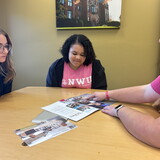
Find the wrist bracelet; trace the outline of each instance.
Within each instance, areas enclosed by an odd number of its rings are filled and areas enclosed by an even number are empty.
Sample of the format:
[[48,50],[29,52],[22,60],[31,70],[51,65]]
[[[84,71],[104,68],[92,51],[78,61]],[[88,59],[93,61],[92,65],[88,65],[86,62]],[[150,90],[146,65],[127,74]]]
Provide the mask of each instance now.
[[122,105],[119,105],[115,107],[115,114],[118,118],[118,111],[125,106]]
[[106,91],[106,100],[109,100],[110,98],[108,94],[108,91]]

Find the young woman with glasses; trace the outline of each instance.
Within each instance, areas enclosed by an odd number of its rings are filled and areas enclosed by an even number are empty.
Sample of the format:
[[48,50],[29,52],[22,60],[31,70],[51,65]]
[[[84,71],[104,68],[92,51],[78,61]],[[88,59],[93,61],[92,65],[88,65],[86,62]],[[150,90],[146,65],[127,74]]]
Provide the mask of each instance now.
[[12,62],[11,57],[12,44],[10,39],[7,33],[1,29],[0,30],[0,96],[1,96],[10,92],[11,92],[12,87],[12,83],[13,79],[15,76],[15,70],[14,70]]

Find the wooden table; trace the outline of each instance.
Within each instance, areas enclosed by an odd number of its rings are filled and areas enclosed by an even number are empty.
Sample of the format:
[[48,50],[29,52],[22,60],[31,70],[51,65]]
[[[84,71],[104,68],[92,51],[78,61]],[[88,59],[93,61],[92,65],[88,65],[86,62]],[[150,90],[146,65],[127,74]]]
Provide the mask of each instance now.
[[[32,124],[31,120],[35,117],[42,111],[41,107],[48,105],[59,100],[63,98],[67,98],[75,96],[86,93],[92,93],[96,90],[84,89],[71,89],[57,88],[35,87],[28,87],[15,91],[7,95],[0,97],[0,160],[160,160],[160,150],[149,146],[141,142],[135,138],[126,130],[118,119],[104,114],[99,111],[93,114],[78,122],[72,122],[79,127],[61,135],[51,139],[32,147],[22,146],[22,141],[14,132],[14,130],[20,128],[25,127]],[[155,117],[159,114],[149,106],[128,104],[128,106],[142,111]]]

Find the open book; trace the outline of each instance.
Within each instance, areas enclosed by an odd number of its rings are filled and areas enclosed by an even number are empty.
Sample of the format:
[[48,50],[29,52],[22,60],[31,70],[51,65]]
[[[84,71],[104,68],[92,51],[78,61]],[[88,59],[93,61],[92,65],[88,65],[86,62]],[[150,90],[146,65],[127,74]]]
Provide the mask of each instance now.
[[73,124],[65,119],[59,116],[56,116],[52,118],[41,122],[35,125],[30,126],[25,128],[15,130],[15,133],[23,140],[25,144],[29,146],[33,146],[40,143],[64,133],[69,131],[77,127],[77,126]]
[[82,95],[70,98],[63,100],[61,100],[47,106],[41,108],[45,110],[61,116],[69,119],[74,121],[78,121],[91,114],[105,107],[106,106],[113,104],[115,102],[106,102],[108,101],[99,102],[91,100],[87,100],[84,98],[89,96],[89,94],[84,94]]

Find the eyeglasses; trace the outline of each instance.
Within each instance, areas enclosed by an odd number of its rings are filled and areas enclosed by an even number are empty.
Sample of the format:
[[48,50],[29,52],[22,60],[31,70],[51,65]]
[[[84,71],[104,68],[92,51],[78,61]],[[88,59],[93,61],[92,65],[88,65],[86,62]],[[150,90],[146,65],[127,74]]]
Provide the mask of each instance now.
[[5,48],[8,52],[12,49],[10,48],[12,48],[10,44],[5,44],[7,45],[0,44],[0,52],[3,52]]

